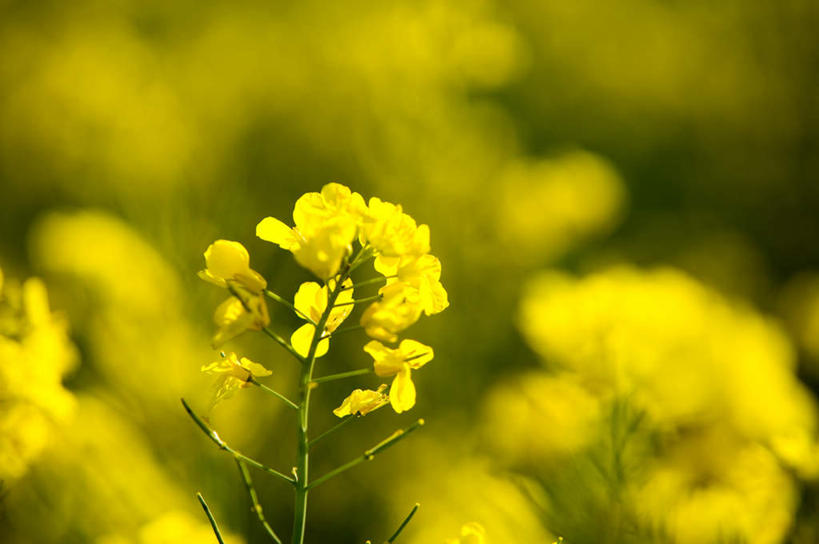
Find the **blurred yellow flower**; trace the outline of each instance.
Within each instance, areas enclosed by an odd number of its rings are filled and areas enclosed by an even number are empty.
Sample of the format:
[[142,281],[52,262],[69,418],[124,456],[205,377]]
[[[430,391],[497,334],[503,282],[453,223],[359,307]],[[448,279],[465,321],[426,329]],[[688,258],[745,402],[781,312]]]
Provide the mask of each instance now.
[[65,322],[51,312],[45,285],[38,278],[31,278],[20,284],[15,281],[4,280],[0,269],[0,400],[0,480],[8,481],[19,478],[28,470],[29,464],[41,454],[59,425],[67,423],[75,411],[75,398],[62,385],[63,377],[74,368],[78,354],[68,338]]
[[258,331],[267,326],[270,322],[267,306],[262,294],[257,295],[250,295],[247,299],[242,300],[235,296],[231,296],[217,307],[214,313],[214,322],[218,328],[212,340],[213,347],[217,348],[232,339],[248,330]]
[[240,359],[234,352],[230,352],[223,358],[201,367],[201,371],[210,374],[217,375],[219,378],[215,385],[215,391],[212,405],[233,395],[237,389],[247,387],[252,378],[268,376],[273,373],[263,366],[244,357]]
[[259,238],[278,245],[283,249],[292,252],[298,263],[311,271],[322,280],[327,280],[337,273],[344,257],[349,254],[365,209],[363,198],[346,187],[335,182],[324,186],[320,193],[307,193],[298,199],[294,207],[293,216],[295,227],[291,228],[273,217],[266,217],[256,226],[256,233]]
[[374,369],[377,376],[384,377],[394,376],[389,395],[389,400],[396,413],[401,413],[410,409],[415,405],[416,395],[416,390],[411,378],[411,370],[420,368],[433,359],[434,355],[432,348],[414,340],[404,339],[397,349],[388,348],[378,341],[374,340],[364,346],[364,351],[370,354],[374,360]]
[[249,267],[249,255],[245,247],[239,242],[223,240],[217,240],[207,248],[204,254],[207,268],[199,272],[198,277],[224,288],[228,287],[228,282],[235,282],[254,294],[261,293],[267,285],[266,280],[257,272]]
[[[184,511],[174,510],[163,514],[139,528],[135,533],[127,534],[112,534],[106,535],[96,540],[96,544],[211,544],[215,539],[213,531],[207,520],[201,520]],[[221,532],[226,544],[238,544],[245,541],[241,538],[221,528]]]
[[389,398],[384,392],[387,386],[383,383],[376,391],[370,390],[355,389],[342,403],[339,407],[333,410],[334,415],[340,418],[355,414],[363,416],[385,405],[389,402]]
[[450,539],[446,540],[446,544],[487,544],[486,531],[483,526],[476,522],[470,522],[462,526],[460,533],[460,538]]
[[404,330],[416,322],[419,318],[423,308],[420,293],[415,289],[402,282],[393,282],[381,288],[378,293],[382,298],[369,306],[362,315],[360,322],[369,336],[387,342],[396,342],[398,333]]

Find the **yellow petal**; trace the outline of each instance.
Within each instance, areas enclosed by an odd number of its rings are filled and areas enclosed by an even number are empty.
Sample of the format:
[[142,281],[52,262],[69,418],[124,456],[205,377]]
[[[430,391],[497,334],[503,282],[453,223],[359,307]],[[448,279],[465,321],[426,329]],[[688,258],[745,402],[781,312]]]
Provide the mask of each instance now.
[[404,364],[403,368],[396,375],[392,383],[389,394],[390,402],[393,408],[396,413],[401,413],[410,409],[415,405],[416,395],[416,390],[411,378],[411,371],[408,364]]
[[260,377],[272,375],[272,371],[268,370],[262,365],[258,363],[252,361],[242,356],[241,361],[241,367],[245,369],[251,373],[255,377]]
[[297,292],[294,297],[294,305],[297,310],[317,323],[326,306],[327,300],[325,291],[322,286],[315,282],[306,282],[301,284]]
[[204,255],[208,272],[215,277],[227,280],[232,278],[238,274],[246,272],[249,268],[249,255],[245,247],[239,242],[224,240],[217,240],[206,249]]
[[434,353],[431,347],[414,340],[406,339],[401,341],[398,351],[399,351],[403,360],[413,369],[418,369],[433,359]]
[[[310,346],[313,340],[315,328],[312,324],[307,323],[295,331],[291,336],[291,344],[298,354],[304,357],[308,357]],[[324,356],[329,349],[329,339],[326,338],[319,341],[315,355],[316,358]]]
[[298,248],[299,244],[299,240],[292,228],[289,227],[278,219],[271,217],[266,217],[256,226],[256,235],[263,240],[279,245],[284,250],[292,251]]

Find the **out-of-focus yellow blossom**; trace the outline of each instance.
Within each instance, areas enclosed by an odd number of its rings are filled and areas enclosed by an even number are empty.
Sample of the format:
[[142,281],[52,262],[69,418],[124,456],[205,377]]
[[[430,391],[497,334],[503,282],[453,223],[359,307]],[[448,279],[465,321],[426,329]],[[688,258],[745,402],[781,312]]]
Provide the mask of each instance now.
[[254,295],[248,293],[246,298],[242,300],[235,296],[232,296],[220,304],[215,310],[213,319],[218,328],[212,340],[213,347],[217,348],[232,339],[248,330],[260,331],[270,323],[267,305],[262,294]]
[[450,539],[446,539],[446,544],[485,544],[488,542],[486,538],[486,531],[483,526],[476,522],[470,522],[462,526],[460,533],[460,538]]
[[360,239],[363,246],[369,245],[373,247],[378,255],[386,257],[419,256],[430,252],[430,234],[428,225],[417,225],[415,220],[403,211],[401,206],[382,201],[376,197],[372,197],[369,201],[366,215],[362,223]]
[[223,358],[201,367],[202,372],[219,376],[219,380],[215,384],[214,404],[233,395],[237,389],[249,386],[250,378],[268,376],[273,373],[263,366],[244,357],[240,359],[233,351]]
[[[134,534],[113,534],[104,536],[96,540],[96,544],[178,544],[182,543],[199,544],[211,544],[216,539],[209,523],[182,511],[173,511],[164,514],[143,526]],[[220,527],[220,531],[226,544],[240,544],[244,540]]]
[[487,446],[505,462],[515,465],[523,464],[529,466],[558,461],[581,450],[589,444],[599,430],[600,418],[600,399],[589,392],[568,374],[554,376],[543,372],[532,372],[516,377],[514,381],[497,386],[490,391],[484,406],[484,423],[482,433]]
[[601,157],[584,151],[573,151],[556,157],[535,162],[515,161],[502,174],[497,186],[501,192],[497,208],[498,234],[503,245],[516,249],[508,252],[508,258],[529,262],[558,257],[575,244],[597,234],[607,234],[621,218],[625,202],[625,193],[622,180],[612,165]]
[[363,416],[385,405],[389,402],[389,397],[384,392],[386,389],[386,384],[381,384],[377,390],[369,390],[355,389],[342,403],[339,407],[333,410],[334,415],[340,418],[355,414]]
[[398,337],[398,333],[404,330],[416,322],[419,318],[423,309],[421,297],[419,291],[401,282],[393,282],[379,289],[380,300],[373,303],[365,310],[361,317],[360,322],[369,336],[387,342],[395,342]]
[[31,277],[21,285],[14,281],[4,281],[0,269],[0,480],[8,482],[19,478],[27,471],[29,464],[39,456],[59,426],[67,423],[73,415],[75,407],[74,397],[62,385],[62,378],[75,367],[77,360],[76,350],[69,340],[63,319],[51,313],[45,286],[41,280]]
[[441,312],[449,306],[448,295],[440,281],[441,271],[441,264],[438,258],[429,254],[418,256],[411,256],[394,259],[378,257],[374,264],[377,271],[388,278],[396,276],[399,281],[418,290],[423,311],[427,315],[432,315]]
[[262,292],[267,285],[266,280],[257,272],[249,267],[249,255],[245,247],[239,242],[223,240],[217,240],[207,248],[204,254],[207,268],[199,272],[199,277],[224,288],[228,287],[229,282],[234,282],[251,292],[257,294]]
[[256,227],[256,235],[263,240],[277,244],[283,249],[292,252],[297,262],[324,280],[331,278],[338,272],[343,259],[351,250],[351,245],[357,234],[359,225],[366,208],[362,196],[337,183],[324,185],[320,193],[307,193],[298,199],[294,207],[293,216],[295,227],[291,228],[273,217],[264,218]]
[[[294,306],[300,317],[305,316],[317,324],[326,309],[330,292],[334,290],[336,284],[335,280],[329,280],[325,286],[312,282],[302,283],[294,297]],[[353,299],[352,280],[347,278],[342,285],[344,289],[337,296],[333,308],[330,312],[324,327],[322,336],[328,335],[337,329],[352,311],[353,307]],[[291,335],[291,343],[294,349],[305,358],[308,354],[310,345],[313,339],[315,327],[312,323],[305,323]],[[323,338],[317,346],[316,357],[320,357],[326,354],[329,349],[329,338]]]
[[374,360],[374,372],[381,377],[395,376],[389,391],[389,400],[396,413],[401,413],[410,409],[415,405],[416,395],[416,390],[411,378],[411,370],[418,369],[433,359],[434,355],[432,348],[414,340],[405,339],[400,342],[398,349],[390,349],[374,339],[364,346],[364,351],[370,354]]

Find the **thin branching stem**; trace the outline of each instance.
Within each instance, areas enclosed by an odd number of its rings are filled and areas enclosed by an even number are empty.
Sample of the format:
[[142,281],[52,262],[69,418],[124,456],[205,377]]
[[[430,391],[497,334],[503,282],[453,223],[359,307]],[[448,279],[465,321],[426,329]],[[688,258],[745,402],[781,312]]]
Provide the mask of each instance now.
[[360,304],[380,300],[383,298],[382,295],[378,294],[373,296],[367,297],[360,299],[356,299],[348,302],[340,303],[336,304],[336,307],[340,307],[344,306]]
[[292,346],[292,345],[276,333],[267,327],[263,327],[261,332],[263,332],[274,340],[288,351],[299,361],[303,364],[305,360]]
[[263,527],[272,540],[278,544],[282,544],[281,540],[266,520],[249,472],[243,461],[238,458],[234,459],[241,475],[252,504],[252,510],[254,511]]
[[313,379],[311,383],[319,384],[352,377],[364,375],[372,373],[374,369],[368,368],[329,375]]
[[265,289],[264,293],[267,297],[284,306],[295,312],[298,316],[315,326],[316,324],[311,317],[303,313],[303,312],[296,308],[294,304],[290,302],[271,290]]
[[224,544],[224,540],[218,527],[217,523],[201,493],[197,493],[197,498],[199,501],[208,518],[217,540],[220,544]]
[[416,503],[410,512],[392,536],[388,539],[386,544],[392,544],[401,533],[411,520],[419,508],[421,504]]
[[353,415],[349,415],[344,418],[338,423],[317,437],[313,439],[309,442],[308,447],[311,448],[317,443],[328,436],[345,426],[350,422],[359,418],[361,416]]
[[282,401],[286,404],[291,408],[296,410],[300,409],[298,405],[286,397],[282,394],[267,386],[259,382],[252,376],[247,380],[251,383],[257,386],[264,391],[269,394],[277,398]]
[[404,438],[417,429],[424,425],[424,420],[420,419],[405,429],[397,431],[374,447],[367,450],[359,457],[333,470],[308,484],[307,488],[311,489],[318,486],[332,478],[366,461],[372,460],[376,455],[384,451]]
[[181,399],[184,408],[200,429],[221,449],[229,453],[253,467],[268,473],[286,481],[291,484],[295,483],[294,479],[253,459],[246,456],[230,447],[220,438],[218,434],[205,423],[204,420],[193,411],[184,399]]

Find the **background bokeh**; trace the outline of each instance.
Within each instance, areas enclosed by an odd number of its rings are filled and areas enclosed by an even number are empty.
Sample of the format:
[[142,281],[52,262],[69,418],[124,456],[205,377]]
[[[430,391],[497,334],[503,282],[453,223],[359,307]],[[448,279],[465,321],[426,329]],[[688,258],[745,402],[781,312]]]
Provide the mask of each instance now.
[[[194,493],[201,489],[234,542],[265,542],[232,462],[195,428],[178,403],[181,396],[206,410],[213,380],[198,369],[217,357],[210,345],[212,311],[223,295],[196,277],[205,247],[218,237],[241,241],[273,289],[289,298],[309,275],[286,253],[254,237],[255,224],[268,214],[287,221],[297,196],[337,180],[366,196],[396,202],[432,231],[432,250],[441,260],[451,308],[410,328],[412,337],[435,347],[436,359],[417,374],[418,405],[400,417],[384,409],[349,427],[316,452],[314,475],[343,462],[420,416],[425,429],[383,455],[311,493],[308,542],[384,541],[416,501],[422,506],[401,541],[429,544],[456,537],[465,522],[483,523],[490,543],[542,543],[562,534],[570,544],[636,542],[816,542],[819,538],[819,506],[816,392],[819,388],[819,36],[819,8],[814,1],[746,2],[488,0],[353,2],[30,2],[0,1],[0,337],[0,541],[16,543],[213,542]],[[241,391],[209,414],[220,435],[240,450],[286,471],[294,463],[295,420],[256,389]],[[261,335],[246,334],[229,345],[273,370],[272,385],[293,395],[297,369],[286,353]],[[267,517],[283,536],[289,534],[292,492],[260,474],[255,476]],[[341,337],[321,364],[338,371],[366,366],[363,334]],[[370,378],[324,386],[316,397],[313,428],[330,427],[333,409],[353,386],[375,386]],[[272,306],[273,328],[288,334],[300,321]]]

